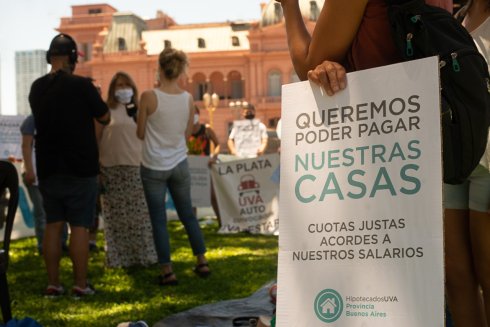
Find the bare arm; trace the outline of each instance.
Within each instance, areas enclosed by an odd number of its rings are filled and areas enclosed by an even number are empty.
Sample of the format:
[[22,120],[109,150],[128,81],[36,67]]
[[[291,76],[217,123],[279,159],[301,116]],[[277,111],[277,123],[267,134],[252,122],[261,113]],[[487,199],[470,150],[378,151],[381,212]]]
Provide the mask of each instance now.
[[22,139],[22,145],[21,145],[24,163],[24,167],[25,173],[24,178],[24,182],[27,186],[31,185],[35,182],[36,176],[34,172],[33,159],[32,161],[33,139],[34,141],[33,135],[22,134]]
[[259,155],[259,156],[264,154],[266,148],[268,143],[268,139],[267,137],[263,137],[261,140],[261,145],[257,151],[257,155]]
[[100,143],[100,141],[102,137],[103,131],[106,125],[104,125],[100,124],[97,120],[94,120],[95,128],[95,132],[97,143]]
[[214,158],[215,158],[219,155],[220,151],[220,144],[216,134],[212,128],[208,126],[206,126],[207,131],[209,139],[211,140],[214,145],[214,149],[212,154],[211,152],[211,156]]
[[193,122],[195,110],[194,109],[194,101],[192,97],[193,96],[190,96],[189,101],[189,115],[186,128],[185,135],[186,140],[188,140],[192,134],[193,127],[194,125],[194,120]]
[[236,150],[235,146],[234,141],[233,139],[228,139],[227,143],[229,151],[230,154],[232,155],[236,155]]
[[147,120],[148,116],[152,114],[156,109],[157,101],[156,96],[152,90],[144,91],[141,96],[140,105],[138,112],[137,123],[137,137],[142,140],[144,140],[145,133]]
[[325,2],[314,30],[311,37],[306,27],[301,14],[298,0],[276,0],[282,4],[285,19],[290,55],[296,72],[301,80],[306,80],[308,71],[313,69],[325,60],[337,62],[341,62],[344,60],[348,50],[355,37],[363,16],[366,5],[369,0],[330,0]]
[[216,163],[218,159],[218,156],[220,152],[220,144],[216,134],[212,128],[207,124],[206,125],[206,133],[211,141],[213,145],[213,147],[211,147],[212,151],[212,153],[210,153],[210,158],[208,163],[208,167]]
[[103,116],[97,117],[95,119],[97,122],[105,126],[109,124],[111,116],[110,115],[110,111],[108,110]]

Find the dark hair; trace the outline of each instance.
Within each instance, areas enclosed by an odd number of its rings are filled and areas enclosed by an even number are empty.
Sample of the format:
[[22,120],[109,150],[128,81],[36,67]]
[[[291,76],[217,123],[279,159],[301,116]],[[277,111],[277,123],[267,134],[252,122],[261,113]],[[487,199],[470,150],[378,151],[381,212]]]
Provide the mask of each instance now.
[[53,38],[50,44],[50,46],[46,54],[46,61],[51,64],[51,57],[56,56],[68,56],[70,64],[75,64],[78,59],[78,54],[77,45],[73,38],[67,34],[60,33]]
[[177,78],[181,75],[185,68],[188,63],[186,54],[182,51],[171,48],[167,48],[162,51],[159,56],[159,66],[165,77],[169,80],[173,80]]
[[133,90],[133,100],[134,98],[136,102],[138,98],[138,91],[136,85],[130,75],[124,72],[120,71],[113,76],[109,86],[107,100],[107,104],[109,108],[115,108],[118,102],[115,97],[115,90],[116,84],[118,79],[125,79],[131,87]]

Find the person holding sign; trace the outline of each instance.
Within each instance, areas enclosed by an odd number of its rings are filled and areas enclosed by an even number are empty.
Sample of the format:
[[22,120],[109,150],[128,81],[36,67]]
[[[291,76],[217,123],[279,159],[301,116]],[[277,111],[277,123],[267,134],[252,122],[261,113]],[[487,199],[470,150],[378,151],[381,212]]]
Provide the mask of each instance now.
[[[389,24],[386,0],[355,0],[349,1],[335,0],[325,1],[316,25],[311,35],[307,29],[299,7],[298,0],[275,0],[282,5],[286,26],[290,55],[296,72],[301,80],[309,80],[323,87],[327,95],[331,96],[347,87],[346,73],[392,64],[402,61],[392,38],[391,28]],[[443,8],[452,12],[452,0],[425,0],[429,4]],[[464,322],[459,326],[484,326]]]
[[266,127],[261,121],[255,118],[255,106],[248,104],[242,108],[242,112],[243,120],[234,121],[232,129],[228,139],[228,146],[230,154],[244,158],[254,158],[263,154],[267,146],[268,138]]
[[[480,164],[463,184],[455,185],[445,184],[444,192],[445,206],[445,227],[446,285],[449,307],[456,326],[486,326],[490,321],[490,240],[488,236],[490,229],[490,221],[488,211],[490,203],[490,157],[489,144],[487,144],[487,150],[481,159]],[[483,56],[490,62],[490,0],[471,0],[458,12],[457,17],[461,18],[464,27],[469,31]]]
[[145,195],[153,229],[153,236],[161,271],[158,277],[160,285],[177,285],[177,279],[172,267],[165,201],[168,188],[174,202],[179,218],[186,230],[193,252],[197,259],[194,271],[199,277],[206,277],[211,273],[205,255],[206,249],[203,236],[198,221],[192,210],[190,187],[191,179],[187,159],[187,150],[186,141],[191,134],[194,120],[194,105],[192,95],[180,88],[179,81],[185,73],[188,64],[187,57],[184,52],[169,48],[162,51],[159,56],[159,70],[160,84],[157,88],[145,91],[141,96],[140,107],[137,120],[137,136],[143,141],[143,152],[140,170]]
[[[312,35],[307,31],[300,9],[298,0],[275,0],[282,4],[286,26],[290,54],[295,71],[301,80],[309,79],[317,84],[322,85],[328,95],[332,95],[346,87],[345,71],[356,71],[401,62],[398,51],[393,41],[387,13],[387,5],[386,0],[359,0],[347,1],[337,0],[325,2]],[[429,4],[452,10],[452,0],[425,0]]]
[[[199,120],[200,116],[200,109],[195,105],[194,107],[195,111],[194,116],[194,123],[191,136],[187,139],[188,154],[202,156],[209,156],[208,168],[217,162],[220,151],[220,144],[216,134],[210,124],[201,124]],[[217,218],[219,224],[221,227],[221,220],[215,191],[211,179],[210,183],[211,191],[211,204]],[[194,215],[197,211],[194,206]]]

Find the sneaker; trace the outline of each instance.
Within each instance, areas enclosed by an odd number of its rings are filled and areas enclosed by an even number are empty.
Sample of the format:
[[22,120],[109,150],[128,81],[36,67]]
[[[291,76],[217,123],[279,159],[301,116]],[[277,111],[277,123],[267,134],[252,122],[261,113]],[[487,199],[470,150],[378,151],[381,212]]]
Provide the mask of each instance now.
[[77,286],[73,286],[72,290],[72,294],[74,298],[78,299],[82,297],[93,295],[95,294],[95,289],[88,283],[87,283],[85,288],[83,289]]
[[124,322],[117,325],[117,327],[149,327],[147,323],[144,321],[138,321],[136,322]]
[[149,327],[147,323],[144,321],[138,321],[136,322],[130,322],[128,326],[129,327]]
[[61,286],[48,285],[44,293],[44,296],[48,298],[56,298],[63,295],[64,293],[64,288],[60,285]]

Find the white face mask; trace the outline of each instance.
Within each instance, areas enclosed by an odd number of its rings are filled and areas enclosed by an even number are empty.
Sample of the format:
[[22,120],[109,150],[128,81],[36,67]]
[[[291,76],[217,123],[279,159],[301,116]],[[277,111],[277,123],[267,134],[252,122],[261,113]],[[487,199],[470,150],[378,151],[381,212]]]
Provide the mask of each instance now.
[[196,114],[194,116],[194,124],[197,124],[199,121],[199,116],[200,115]]
[[122,89],[119,89],[115,91],[115,97],[118,102],[122,104],[127,104],[131,102],[131,99],[133,95],[133,91],[132,88],[126,88]]

